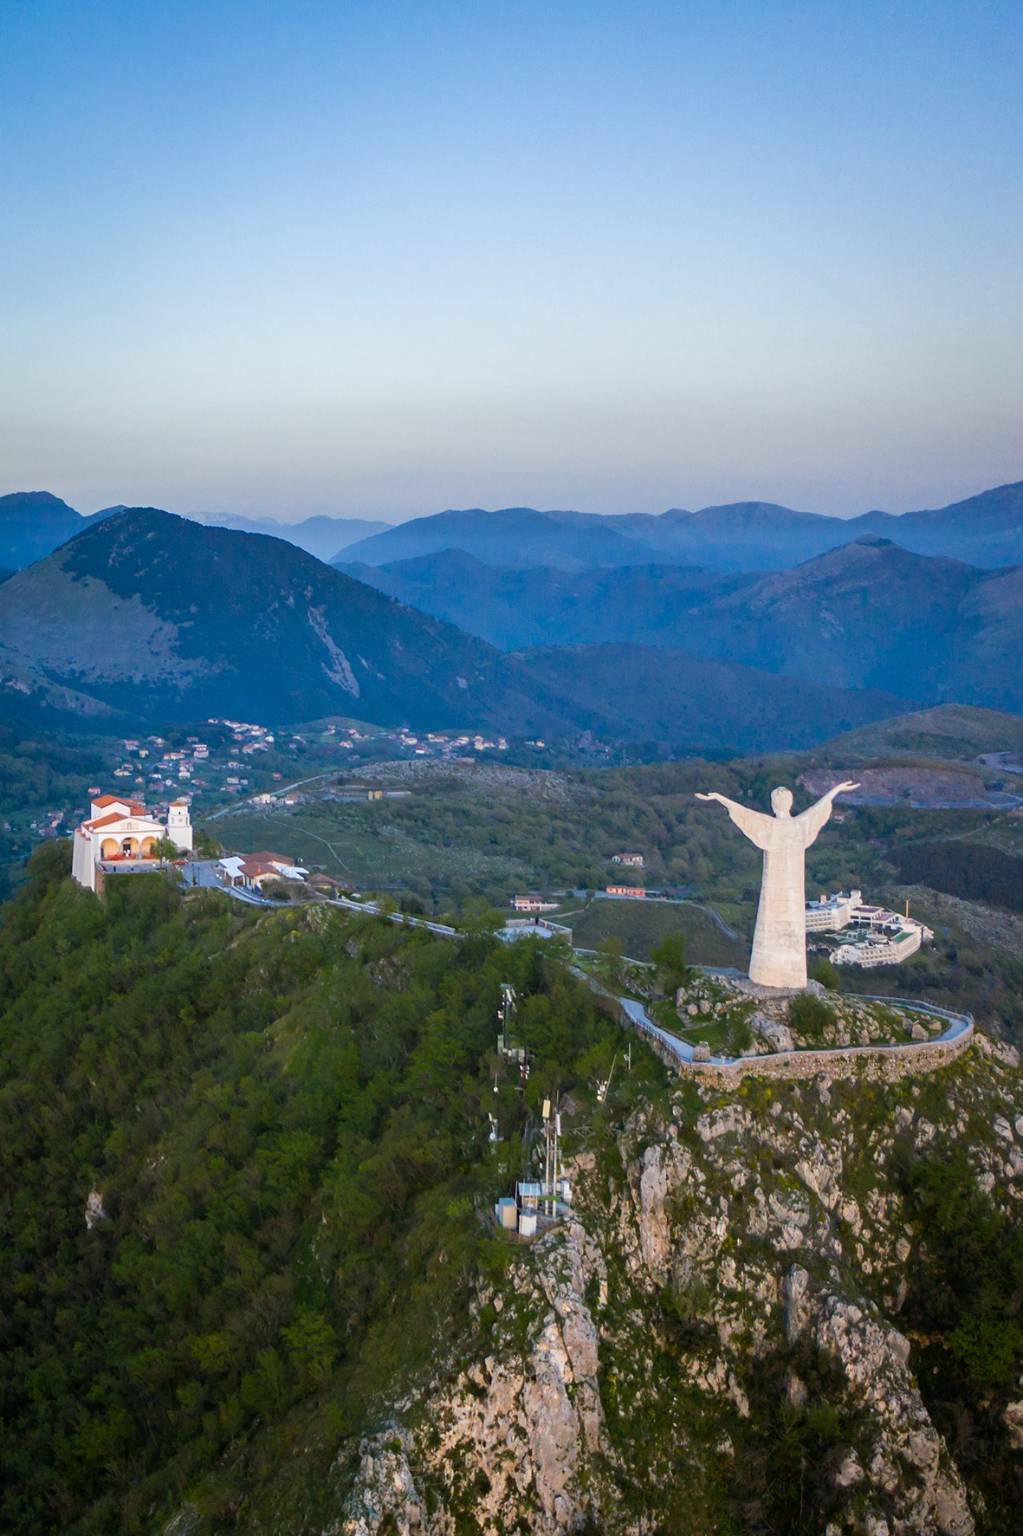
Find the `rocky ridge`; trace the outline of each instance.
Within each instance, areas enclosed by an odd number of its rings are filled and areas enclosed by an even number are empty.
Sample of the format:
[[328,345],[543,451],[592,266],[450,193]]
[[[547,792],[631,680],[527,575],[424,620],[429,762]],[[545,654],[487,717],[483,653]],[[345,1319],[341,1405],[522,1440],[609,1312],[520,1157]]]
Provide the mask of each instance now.
[[[573,1165],[577,1194],[574,1216],[530,1247],[517,1247],[505,1281],[478,1296],[473,1349],[395,1406],[387,1425],[362,1443],[354,1485],[330,1536],[529,1532],[682,1533],[808,1531],[886,1536],[993,1531],[983,1490],[952,1454],[918,1374],[927,1339],[903,1320],[913,1266],[926,1258],[925,1241],[909,1212],[897,1169],[914,1160],[965,1155],[977,1184],[1006,1212],[1023,1200],[1023,1077],[1015,1051],[979,1037],[963,1058],[940,1072],[889,1081],[875,1069],[843,1081],[745,1082],[732,1092],[694,1080],[680,1083],[662,1105],[639,1109],[615,1135],[597,1123],[578,1135]],[[1022,1437],[1023,1403],[1008,1402],[1000,1418],[1005,1456]]]

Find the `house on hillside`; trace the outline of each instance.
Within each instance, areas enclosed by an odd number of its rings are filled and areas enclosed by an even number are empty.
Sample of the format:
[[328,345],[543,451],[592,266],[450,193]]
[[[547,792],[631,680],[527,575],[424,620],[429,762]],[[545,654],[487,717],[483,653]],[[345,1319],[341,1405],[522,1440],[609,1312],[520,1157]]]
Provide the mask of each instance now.
[[235,855],[220,859],[218,865],[220,877],[225,884],[245,889],[261,890],[264,884],[274,880],[304,880],[309,870],[296,865],[290,857],[269,850],[245,855]]
[[527,894],[520,894],[513,897],[510,904],[515,911],[526,913],[539,913],[557,910],[559,904],[555,901],[548,901],[539,893],[534,892]]
[[609,897],[624,898],[645,899],[648,891],[643,887],[636,887],[621,885],[608,885],[605,889],[605,895]]
[[636,852],[620,852],[612,856],[611,862],[622,866],[642,868],[645,862],[644,854]]
[[91,816],[75,829],[73,845],[72,876],[79,884],[93,891],[101,890],[104,874],[142,871],[156,867],[155,845],[168,838],[182,853],[193,849],[193,832],[187,798],[171,801],[165,821],[150,813],[142,801],[106,793],[91,800]]

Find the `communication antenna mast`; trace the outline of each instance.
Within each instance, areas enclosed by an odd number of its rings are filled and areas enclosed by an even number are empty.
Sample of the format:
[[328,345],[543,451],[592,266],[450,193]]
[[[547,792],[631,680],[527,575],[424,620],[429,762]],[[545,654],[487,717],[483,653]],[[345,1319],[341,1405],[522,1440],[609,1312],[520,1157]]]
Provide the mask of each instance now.
[[514,987],[509,983],[501,983],[500,1000],[498,1006],[498,1019],[497,1052],[508,1060],[525,1063],[526,1057],[525,1049],[514,1040],[513,1031],[514,1019],[517,1006],[517,997]]
[[544,1197],[548,1207],[548,1213],[552,1217],[556,1214],[559,1173],[559,1147],[561,1132],[561,1119],[560,1112],[549,1098],[545,1098],[542,1107],[542,1117],[544,1121],[545,1141]]
[[553,1170],[552,1214],[556,1214],[556,1198],[560,1175],[560,1152],[561,1120],[560,1111],[556,1110],[554,1121]]
[[613,1058],[608,1078],[604,1081],[598,1080],[596,1095],[598,1104],[602,1104],[605,1102],[607,1095],[613,1076],[614,1069],[617,1061],[617,1051]]

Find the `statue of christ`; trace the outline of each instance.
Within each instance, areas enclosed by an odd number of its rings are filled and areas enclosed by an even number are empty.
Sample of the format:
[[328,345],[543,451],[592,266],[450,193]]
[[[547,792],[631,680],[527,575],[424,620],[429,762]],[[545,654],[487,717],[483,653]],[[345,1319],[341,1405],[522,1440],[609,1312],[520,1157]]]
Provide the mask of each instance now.
[[724,805],[732,821],[764,854],[762,883],[749,970],[750,980],[764,986],[799,989],[807,985],[805,907],[805,850],[812,845],[831,815],[833,800],[838,794],[858,788],[858,784],[846,781],[838,784],[813,805],[795,817],[790,814],[794,796],[788,788],[778,787],[771,794],[773,816],[754,811],[716,792],[696,795],[699,800],[715,800]]

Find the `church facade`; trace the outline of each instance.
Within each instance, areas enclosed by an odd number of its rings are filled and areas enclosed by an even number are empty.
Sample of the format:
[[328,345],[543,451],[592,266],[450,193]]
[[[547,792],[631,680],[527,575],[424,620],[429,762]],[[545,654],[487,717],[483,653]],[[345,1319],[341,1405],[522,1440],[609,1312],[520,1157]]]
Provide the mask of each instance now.
[[91,801],[91,816],[75,829],[73,844],[72,876],[79,884],[93,891],[101,888],[104,867],[108,866],[111,873],[146,867],[155,857],[154,848],[164,838],[171,840],[181,853],[193,849],[193,832],[187,799],[177,799],[169,805],[166,821],[161,820],[149,812],[143,802],[107,794]]

